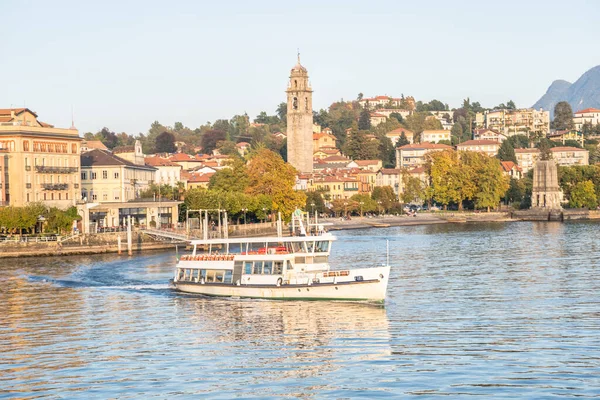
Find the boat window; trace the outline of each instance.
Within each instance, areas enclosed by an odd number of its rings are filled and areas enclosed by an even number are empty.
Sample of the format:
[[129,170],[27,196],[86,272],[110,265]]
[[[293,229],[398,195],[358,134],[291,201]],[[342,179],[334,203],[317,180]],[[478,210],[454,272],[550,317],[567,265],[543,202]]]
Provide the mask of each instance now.
[[263,242],[259,242],[261,243],[250,243],[248,251],[249,254],[265,254],[266,252],[265,243]]
[[328,261],[328,256],[315,256],[314,258],[314,262],[317,263],[327,263]]
[[227,283],[232,283],[233,281],[233,274],[231,270],[227,270],[225,271],[224,282]]
[[273,270],[273,261],[264,261],[263,270],[263,274],[269,275],[272,274]]
[[286,270],[294,270],[294,264],[290,261],[284,261],[284,263],[288,263],[283,265],[287,265],[286,268]]
[[252,273],[253,263],[252,261],[246,261],[244,264],[244,274],[250,274]]
[[215,271],[213,270],[208,270],[207,273],[206,278],[206,282],[214,282],[215,280]]
[[273,274],[279,275],[282,274],[283,270],[283,261],[275,261],[274,263],[274,267]]
[[186,270],[182,269],[179,269],[178,271],[178,275],[177,280],[183,280],[184,272]]
[[206,276],[207,274],[205,269],[201,269],[203,270],[200,270],[200,277],[206,280]]
[[316,244],[315,252],[327,252],[329,249],[329,242],[327,241],[317,241]]
[[305,264],[305,257],[296,257],[295,259],[295,263],[298,264]]
[[306,242],[307,250],[307,252],[312,253],[314,249],[314,246],[315,242],[311,241],[310,242]]
[[223,282],[224,278],[224,270],[218,270],[220,271],[215,271],[215,282]]
[[292,245],[291,246],[291,252],[295,253],[303,251],[302,250],[302,243],[300,242],[292,242],[288,244]]
[[261,274],[262,272],[262,262],[260,261],[255,261],[254,263],[253,274]]
[[242,251],[242,244],[240,243],[230,243],[229,246],[229,253],[232,254],[240,254]]

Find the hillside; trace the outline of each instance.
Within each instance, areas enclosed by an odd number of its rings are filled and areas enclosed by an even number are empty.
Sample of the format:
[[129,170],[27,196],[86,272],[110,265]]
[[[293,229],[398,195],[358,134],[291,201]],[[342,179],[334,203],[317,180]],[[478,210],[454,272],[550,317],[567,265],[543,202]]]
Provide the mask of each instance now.
[[590,69],[581,76],[577,81],[572,84],[563,80],[557,80],[552,83],[545,94],[533,105],[533,108],[542,108],[551,112],[551,117],[553,117],[554,106],[560,101],[567,101],[571,106],[574,112],[587,108],[600,108],[600,65]]

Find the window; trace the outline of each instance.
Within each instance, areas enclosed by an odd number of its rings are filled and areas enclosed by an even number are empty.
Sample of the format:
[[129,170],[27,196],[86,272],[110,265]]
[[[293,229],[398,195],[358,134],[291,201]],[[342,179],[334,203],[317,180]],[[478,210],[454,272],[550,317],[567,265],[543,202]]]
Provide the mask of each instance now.
[[95,180],[97,177],[97,173],[95,172],[91,172],[90,174],[90,178],[91,180]]
[[87,172],[81,172],[81,178],[82,182],[83,180],[87,180]]
[[102,197],[103,201],[107,201],[108,199],[108,194],[107,192],[103,192],[103,193]]
[[103,170],[102,173],[102,178],[104,179],[108,179],[108,172],[107,170]]
[[29,140],[28,142],[27,140],[23,142],[23,150],[25,151],[29,151]]
[[115,172],[114,175],[114,179],[118,179],[119,177],[119,172]]
[[96,194],[92,192],[91,196],[92,198],[92,200],[97,200],[97,196],[98,198],[97,194]]
[[246,261],[244,264],[244,274],[251,274],[252,272],[253,266],[253,262],[251,261]]
[[113,193],[113,199],[116,200],[120,200],[120,190],[114,190]]

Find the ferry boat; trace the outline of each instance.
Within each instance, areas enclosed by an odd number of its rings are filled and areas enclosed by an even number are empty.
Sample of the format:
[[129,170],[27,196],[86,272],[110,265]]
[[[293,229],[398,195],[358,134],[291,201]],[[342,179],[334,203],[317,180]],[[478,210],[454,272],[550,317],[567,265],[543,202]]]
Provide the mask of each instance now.
[[192,249],[191,254],[182,255],[178,260],[172,282],[176,290],[210,296],[283,300],[326,300],[361,301],[383,303],[385,299],[390,270],[390,264],[376,267],[337,269],[330,269],[329,257],[335,237],[323,229],[321,224],[314,234],[306,233],[300,217],[299,221],[300,236],[284,236],[225,238],[194,240],[190,242]]

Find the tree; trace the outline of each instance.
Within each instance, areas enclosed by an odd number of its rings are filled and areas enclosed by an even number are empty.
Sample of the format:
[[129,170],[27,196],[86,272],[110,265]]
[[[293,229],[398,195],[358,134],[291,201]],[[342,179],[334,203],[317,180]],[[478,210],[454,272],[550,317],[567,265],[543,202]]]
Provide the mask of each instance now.
[[99,133],[100,139],[103,144],[109,149],[113,149],[117,146],[118,142],[118,139],[116,134],[108,129],[109,128],[104,127]]
[[569,202],[569,206],[573,208],[580,208],[585,207],[591,209],[596,208],[598,203],[593,182],[589,180],[577,183],[571,190],[571,196]]
[[451,142],[455,144],[460,144],[463,136],[463,128],[460,122],[458,121],[456,122],[455,122],[451,129]]
[[392,112],[389,116],[391,120],[391,118],[396,119],[399,123],[403,123],[404,122],[404,118],[403,117],[400,113]]
[[306,192],[306,201],[305,205],[304,210],[311,213],[315,211],[319,213],[324,213],[328,211],[325,205],[324,199],[320,192],[312,191],[310,192]]
[[507,142],[514,148],[512,149],[528,148],[529,146],[530,140],[528,136],[524,135],[513,135],[515,136],[511,136],[504,141]]
[[405,134],[403,130],[396,144],[396,146],[397,148],[410,144],[410,143]]
[[167,131],[163,131],[163,132],[159,134],[156,138],[155,151],[158,153],[174,153],[176,149],[175,144],[175,136],[171,133]]
[[213,130],[206,131],[202,137],[201,141],[201,145],[205,154],[211,154],[213,149],[217,148],[218,142],[226,139],[226,132],[221,130]]
[[283,102],[277,106],[276,113],[280,120],[285,124],[287,123],[287,103]]
[[246,166],[243,160],[238,157],[233,159],[230,163],[228,168],[224,168],[217,171],[210,179],[208,189],[215,190],[226,192],[243,192],[247,189],[249,182]]
[[550,141],[549,139],[543,138],[538,141],[537,147],[540,151],[540,154],[539,159],[542,160],[549,160],[553,158],[553,157],[552,153],[550,149],[555,146],[554,142]]
[[368,132],[360,130],[360,131],[352,133],[351,138],[346,142],[344,153],[353,160],[362,160],[375,159],[380,155],[379,141],[367,137]]
[[573,118],[573,112],[571,107],[569,103],[565,101],[561,101],[556,104],[554,111],[554,119],[552,124],[554,129],[559,130],[569,130],[573,129],[574,125]]
[[358,94],[357,99],[358,101],[362,100],[364,96],[362,92]]
[[497,158],[502,161],[511,161],[517,164],[517,161],[515,151],[510,141],[506,140],[504,141],[503,141],[498,151]]
[[521,180],[510,177],[509,187],[504,196],[504,202],[507,204],[513,204],[517,205],[517,208],[520,208],[520,204],[525,196],[525,185],[522,178]]
[[262,149],[257,151],[247,165],[247,169],[249,181],[249,185],[245,192],[250,195],[267,195],[272,199],[272,203],[269,208],[273,211],[277,211],[281,212],[284,218],[289,219],[292,213],[296,208],[300,208],[305,205],[306,199],[306,195],[302,192],[295,191],[294,188],[297,172],[293,166],[284,162],[282,158],[277,154],[267,149]]
[[355,194],[349,199],[353,210],[360,212],[360,216],[362,217],[363,213],[377,211],[378,205],[376,201],[371,198],[368,194]]
[[371,198],[377,202],[378,206],[378,210],[381,211],[379,208],[380,206],[382,210],[387,212],[390,209],[397,203],[396,196],[392,187],[390,186],[378,186],[373,189],[372,195],[371,193]]
[[412,176],[406,171],[402,172],[403,190],[400,197],[403,203],[422,203],[425,196],[424,187],[423,182],[418,177]]
[[486,208],[488,213],[492,207],[499,205],[501,199],[505,194],[509,187],[509,181],[507,176],[503,172],[499,160],[478,152],[466,152],[461,155],[463,159],[463,163],[469,165],[472,169],[475,182],[475,191],[472,198],[474,199],[476,208]]
[[371,128],[371,123],[370,119],[371,117],[368,108],[364,108],[360,113],[358,124],[358,129],[361,130],[370,130]]

